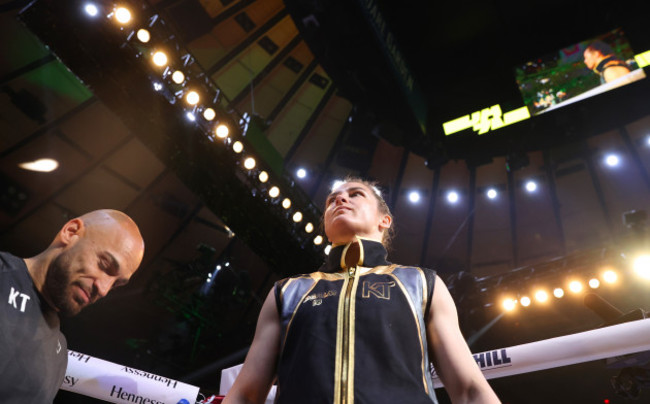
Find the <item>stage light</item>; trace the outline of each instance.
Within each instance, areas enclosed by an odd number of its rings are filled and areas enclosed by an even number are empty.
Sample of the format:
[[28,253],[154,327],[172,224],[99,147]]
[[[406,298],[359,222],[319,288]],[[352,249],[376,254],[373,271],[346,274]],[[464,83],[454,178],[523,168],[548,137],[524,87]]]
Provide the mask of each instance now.
[[151,37],[151,36],[148,30],[144,29],[139,29],[136,34],[136,36],[140,42],[144,43],[148,43],[150,41]]
[[153,85],[155,91],[157,91],[157,92],[162,90],[163,88],[162,84],[158,83],[159,82],[154,82]]
[[528,296],[524,296],[520,298],[520,304],[525,307],[526,307],[530,306],[531,302],[531,300]]
[[537,184],[535,181],[529,180],[531,181],[526,182],[525,187],[527,191],[531,193],[536,191],[537,189]]
[[649,146],[650,148],[650,136],[649,134],[646,138],[646,146]]
[[156,66],[163,67],[167,65],[168,60],[167,56],[164,52],[160,51],[156,51],[153,56],[153,62]]
[[196,119],[193,113],[189,112],[187,112],[186,115],[186,117],[189,121],[194,122],[195,122]]
[[285,198],[282,202],[282,207],[285,209],[289,209],[291,206],[291,200],[289,198]]
[[243,144],[239,141],[237,141],[233,143],[233,147],[232,147],[234,152],[237,153],[241,153],[243,150]]
[[84,10],[90,17],[96,17],[99,11],[96,5],[91,3],[89,3],[85,5]]
[[301,220],[302,222],[303,217],[302,213],[299,211],[297,212],[295,212],[292,218],[294,222],[299,223]]
[[554,296],[559,299],[560,297],[561,299],[564,295],[564,290],[561,288],[555,288],[553,292]]
[[184,73],[178,70],[174,72],[171,77],[173,82],[177,84],[181,84],[185,81],[185,77]]
[[454,204],[458,202],[459,198],[459,196],[457,192],[455,191],[451,191],[447,193],[447,198],[448,202]]
[[131,14],[129,10],[123,7],[120,7],[115,10],[115,17],[117,21],[121,24],[126,24],[130,22],[131,20]]
[[588,284],[590,288],[595,289],[599,287],[600,285],[600,281],[598,280],[599,279],[593,278],[589,280]]
[[259,174],[258,178],[261,183],[265,183],[268,181],[269,177],[267,172],[263,171],[262,170]]
[[331,245],[327,245],[324,250],[325,255],[329,255],[329,254],[331,250]]
[[203,117],[208,121],[212,121],[216,116],[216,112],[211,108],[206,108],[203,112]]
[[33,161],[20,163],[19,167],[29,171],[42,172],[51,172],[57,169],[59,165],[58,161],[48,158],[44,158]]
[[409,201],[414,204],[419,202],[421,198],[420,193],[416,191],[411,191],[410,193],[409,191],[408,197]]
[[199,102],[200,98],[198,93],[195,91],[189,91],[186,96],[185,98],[187,103],[191,105],[195,105]]
[[549,296],[547,292],[543,290],[538,290],[535,294],[535,298],[538,302],[543,303],[547,301]]
[[269,191],[269,196],[272,196],[270,197],[275,198],[279,196],[280,192],[279,188],[277,186],[273,186]]
[[507,311],[511,311],[515,309],[516,305],[516,300],[509,298],[507,298],[503,300],[502,304],[503,308]]
[[249,157],[245,159],[244,163],[244,167],[249,170],[253,169],[255,167],[256,163],[255,159],[251,157]]
[[297,177],[301,179],[304,179],[307,175],[307,173],[305,169],[303,168],[299,168],[296,172]]
[[608,166],[613,167],[614,167],[618,166],[620,162],[620,158],[615,154],[610,154],[605,157],[605,162]]
[[650,279],[650,255],[641,255],[636,258],[633,263],[633,267],[635,272],[640,276],[645,279]]
[[612,270],[606,270],[603,274],[603,280],[608,283],[612,284],[616,282],[618,278],[618,276],[616,272]]
[[319,245],[322,244],[323,241],[323,237],[319,235],[315,237],[313,241],[315,245]]
[[486,194],[489,199],[494,199],[498,196],[498,192],[494,188],[490,188],[486,193]]
[[222,138],[222,139],[227,137],[229,133],[229,130],[227,126],[223,124],[219,124],[216,128],[215,130],[217,137]]
[[305,226],[305,232],[307,233],[311,233],[314,229],[314,228],[313,224],[309,222]]
[[573,281],[569,283],[569,287],[570,291],[574,293],[578,293],[582,291],[583,287],[582,283],[578,281]]

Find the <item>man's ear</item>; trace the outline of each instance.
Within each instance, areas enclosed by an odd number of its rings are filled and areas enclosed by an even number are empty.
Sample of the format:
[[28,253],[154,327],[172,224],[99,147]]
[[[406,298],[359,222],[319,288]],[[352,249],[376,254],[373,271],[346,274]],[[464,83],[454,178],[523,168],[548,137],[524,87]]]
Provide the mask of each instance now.
[[392,223],[392,218],[390,215],[386,214],[385,216],[384,214],[379,223],[379,227],[381,231],[387,230],[391,227]]
[[67,222],[62,228],[59,234],[61,242],[66,245],[73,243],[82,235],[85,228],[83,221],[79,218],[75,218]]

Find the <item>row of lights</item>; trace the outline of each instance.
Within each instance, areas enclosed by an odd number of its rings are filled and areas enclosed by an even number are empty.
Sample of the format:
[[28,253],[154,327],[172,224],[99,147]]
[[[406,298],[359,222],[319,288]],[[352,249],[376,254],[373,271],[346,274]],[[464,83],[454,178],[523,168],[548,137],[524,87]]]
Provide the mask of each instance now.
[[[214,121],[218,113],[211,107],[203,107],[199,105],[201,97],[197,91],[188,87],[189,80],[182,71],[171,68],[169,58],[163,51],[154,49],[151,53],[151,59],[156,68],[163,69],[162,78],[171,80],[176,86],[181,86],[181,90],[174,92],[175,96],[181,95],[187,104],[192,108],[192,112],[187,112],[187,118],[193,123],[196,119],[193,111],[200,111],[203,118],[207,122]],[[262,170],[258,172],[254,171],[257,165],[255,158],[247,155],[243,160],[243,167],[253,175],[257,174],[258,182],[268,187],[268,195],[272,201],[280,200],[281,195],[280,187],[271,184],[269,174]],[[231,145],[233,153],[244,154],[244,145],[241,141],[232,139],[228,126],[217,122],[209,135],[210,140],[221,139],[224,144]],[[127,25],[133,20],[130,11],[123,7],[117,7],[109,13],[108,18],[113,17],[121,25]],[[151,33],[142,27],[135,32],[135,36],[140,43],[147,44],[151,41]],[[296,224],[302,224],[304,217],[303,212],[296,210],[290,216],[292,221]],[[99,14],[99,9],[93,4],[87,4],[84,9],[89,16],[94,17]],[[302,226],[305,233],[312,234],[316,228],[313,223],[309,222]],[[287,211],[291,209],[292,201],[286,197],[279,204]],[[325,241],[321,235],[316,235],[311,239],[315,245],[320,246]],[[160,82],[154,82],[154,90],[161,91],[165,88]],[[331,246],[327,245],[324,249],[325,254],[329,253]]]

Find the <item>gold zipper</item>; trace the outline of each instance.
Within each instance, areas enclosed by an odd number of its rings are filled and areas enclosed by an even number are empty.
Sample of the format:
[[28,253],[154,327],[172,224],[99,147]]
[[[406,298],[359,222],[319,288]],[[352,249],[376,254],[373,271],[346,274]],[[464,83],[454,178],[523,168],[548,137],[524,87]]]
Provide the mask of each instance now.
[[356,274],[357,266],[348,268],[348,274],[349,278],[345,294],[344,307],[343,332],[343,344],[341,378],[341,404],[348,404],[348,373],[350,365],[349,357],[350,353],[350,308],[351,292],[353,288],[354,280]]

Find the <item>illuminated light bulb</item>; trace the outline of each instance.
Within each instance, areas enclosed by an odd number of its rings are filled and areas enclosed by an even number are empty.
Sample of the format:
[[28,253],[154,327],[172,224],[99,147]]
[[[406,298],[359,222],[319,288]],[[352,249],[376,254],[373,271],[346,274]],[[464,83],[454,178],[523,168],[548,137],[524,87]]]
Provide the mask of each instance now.
[[158,51],[154,53],[153,58],[153,62],[156,66],[163,67],[167,65],[167,61],[168,61],[167,55],[163,52],[162,51]]
[[417,203],[420,201],[421,197],[419,192],[415,191],[411,191],[408,196],[409,201],[412,203]]
[[239,141],[237,141],[233,143],[233,151],[236,153],[241,153],[243,150],[243,144]]
[[303,217],[302,213],[300,211],[296,211],[298,212],[295,212],[292,218],[294,222],[298,223],[298,222],[302,221]]
[[538,186],[536,182],[531,180],[532,181],[528,181],[525,185],[526,190],[531,193],[536,191]]
[[42,172],[51,172],[57,169],[59,165],[58,161],[48,158],[44,158],[33,161],[21,163],[20,162],[19,167],[29,171]]
[[216,112],[211,108],[206,108],[203,112],[203,117],[208,121],[212,121],[216,116]]
[[591,288],[594,289],[598,288],[600,286],[600,282],[598,279],[594,278],[592,279],[590,279],[588,283]]
[[285,209],[289,209],[291,206],[291,200],[289,198],[285,198],[282,202],[282,207]]
[[615,154],[608,154],[605,159],[605,163],[610,167],[614,167],[618,166],[620,162],[620,158]]
[[583,285],[578,281],[571,281],[569,285],[569,289],[574,293],[578,293],[582,291],[583,287]]
[[618,278],[618,276],[615,271],[611,270],[608,270],[603,273],[603,280],[606,282],[611,284],[616,282]]
[[219,124],[216,128],[215,130],[217,137],[222,138],[222,139],[227,137],[229,133],[229,130],[227,126],[223,124]]
[[122,24],[126,24],[131,21],[131,14],[129,10],[123,7],[120,7],[115,10],[115,17],[118,22]]
[[451,191],[447,193],[447,201],[453,204],[459,201],[459,196],[457,192],[455,191]]
[[144,43],[148,43],[150,41],[151,37],[151,36],[148,30],[144,29],[139,29],[136,34],[136,36],[140,42]]
[[650,279],[650,255],[641,255],[634,260],[633,267],[634,271],[641,277],[645,279]]
[[173,82],[177,84],[181,84],[184,82],[185,78],[185,77],[184,73],[178,70],[174,72],[171,77]]
[[200,99],[199,94],[195,91],[189,91],[185,97],[188,104],[192,105],[196,105],[199,101]]
[[93,3],[89,3],[85,5],[84,10],[89,16],[93,17],[97,16],[97,15],[99,11],[96,5],[92,4]]
[[496,190],[492,188],[486,192],[487,197],[490,199],[494,199],[496,198],[498,194]]
[[520,300],[520,304],[525,307],[528,307],[531,303],[531,299],[528,297],[526,296],[522,296]]
[[249,170],[253,169],[255,167],[256,163],[255,159],[251,157],[249,157],[245,159],[244,163],[244,167]]
[[307,173],[305,169],[303,168],[299,168],[296,172],[297,177],[301,179],[304,179],[306,177]]
[[273,186],[269,191],[269,196],[272,196],[270,197],[275,198],[279,196],[280,192],[279,188],[277,186]]
[[540,290],[535,293],[535,298],[538,302],[543,303],[547,301],[549,296],[547,292],[543,290]]
[[269,177],[267,172],[263,171],[262,170],[259,174],[258,178],[260,182],[264,183],[268,181]]
[[516,305],[516,300],[509,298],[507,298],[503,300],[502,304],[503,308],[507,311],[511,311],[515,309]]
[[554,296],[559,299],[560,297],[561,299],[564,295],[564,290],[561,288],[555,288],[553,292]]
[[331,250],[331,245],[327,245],[324,250],[324,252],[326,255],[330,255],[329,254]]
[[305,228],[305,232],[307,233],[311,233],[314,229],[314,228],[313,224],[309,222],[309,223],[306,224]]
[[323,241],[323,237],[319,235],[315,237],[313,241],[315,245],[319,245],[322,244]]

